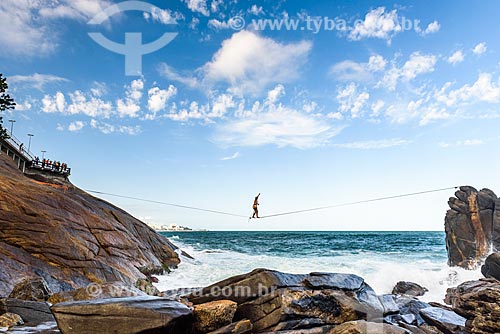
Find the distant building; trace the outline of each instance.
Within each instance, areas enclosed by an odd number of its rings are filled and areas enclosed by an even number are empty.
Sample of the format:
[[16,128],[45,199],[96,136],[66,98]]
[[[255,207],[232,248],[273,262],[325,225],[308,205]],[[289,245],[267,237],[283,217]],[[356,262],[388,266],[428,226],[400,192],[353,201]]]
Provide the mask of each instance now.
[[192,231],[192,229],[187,227],[182,226],[174,224],[171,224],[167,226],[166,230],[169,231]]

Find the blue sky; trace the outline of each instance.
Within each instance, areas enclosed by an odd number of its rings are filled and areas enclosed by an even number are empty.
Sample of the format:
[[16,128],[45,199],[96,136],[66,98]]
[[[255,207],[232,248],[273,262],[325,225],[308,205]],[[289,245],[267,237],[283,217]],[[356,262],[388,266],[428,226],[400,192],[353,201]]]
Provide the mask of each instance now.
[[[495,19],[500,7],[497,1],[483,1],[472,6],[468,1],[411,2],[374,1],[221,1],[215,0],[147,1],[151,12],[127,11],[112,16],[101,25],[86,24],[118,1],[98,0],[3,0],[0,4],[0,70],[7,78],[19,108],[3,117],[17,120],[13,134],[27,141],[26,133],[34,133],[32,149],[36,154],[45,149],[49,158],[66,161],[74,169],[71,179],[78,187],[250,215],[253,196],[261,191],[262,215],[464,184],[500,190],[500,181],[494,176],[500,165],[497,152],[500,139],[499,31]],[[175,223],[196,228],[235,230],[441,230],[450,192],[251,222],[241,219],[106,197],[145,221],[159,225]],[[152,42],[166,33],[177,33],[176,38],[161,49],[142,57],[142,74],[131,76],[125,74],[125,56],[108,51],[88,36],[97,31],[113,42],[124,43],[126,33],[142,33],[144,43]]]

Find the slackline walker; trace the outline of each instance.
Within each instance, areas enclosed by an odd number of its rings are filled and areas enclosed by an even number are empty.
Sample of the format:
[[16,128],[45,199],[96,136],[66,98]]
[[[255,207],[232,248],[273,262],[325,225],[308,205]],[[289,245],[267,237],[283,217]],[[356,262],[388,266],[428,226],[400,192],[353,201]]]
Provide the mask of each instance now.
[[319,207],[299,210],[287,212],[272,214],[264,216],[259,216],[258,211],[259,199],[260,193],[254,198],[253,207],[254,212],[252,217],[248,218],[248,216],[239,214],[215,210],[201,208],[197,207],[165,202],[134,197],[126,196],[91,190],[86,190],[87,192],[97,194],[110,196],[127,199],[169,206],[186,209],[199,211],[235,217],[253,219],[262,219],[288,215],[292,215],[302,213],[330,209],[340,207],[356,205],[366,203],[388,200],[393,199],[420,195],[450,190],[460,188],[457,186],[453,187],[449,187],[411,193],[409,193],[396,195],[376,198],[372,199],[350,202]]

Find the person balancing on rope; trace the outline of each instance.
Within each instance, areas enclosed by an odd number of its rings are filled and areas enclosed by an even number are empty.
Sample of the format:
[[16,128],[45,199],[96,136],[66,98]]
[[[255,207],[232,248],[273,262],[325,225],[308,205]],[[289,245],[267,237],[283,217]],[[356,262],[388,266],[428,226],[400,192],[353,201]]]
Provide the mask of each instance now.
[[260,192],[255,198],[253,204],[253,208],[254,212],[251,218],[259,218],[258,209],[258,205],[259,205],[258,201],[260,194]]

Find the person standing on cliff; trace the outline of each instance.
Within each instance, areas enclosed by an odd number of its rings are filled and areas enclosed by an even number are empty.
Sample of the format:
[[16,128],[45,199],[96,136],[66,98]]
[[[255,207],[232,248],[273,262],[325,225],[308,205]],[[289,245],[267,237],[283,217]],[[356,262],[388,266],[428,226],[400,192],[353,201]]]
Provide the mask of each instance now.
[[259,218],[258,209],[258,205],[259,205],[258,201],[260,194],[260,192],[255,198],[254,200],[253,207],[254,212],[251,218]]

